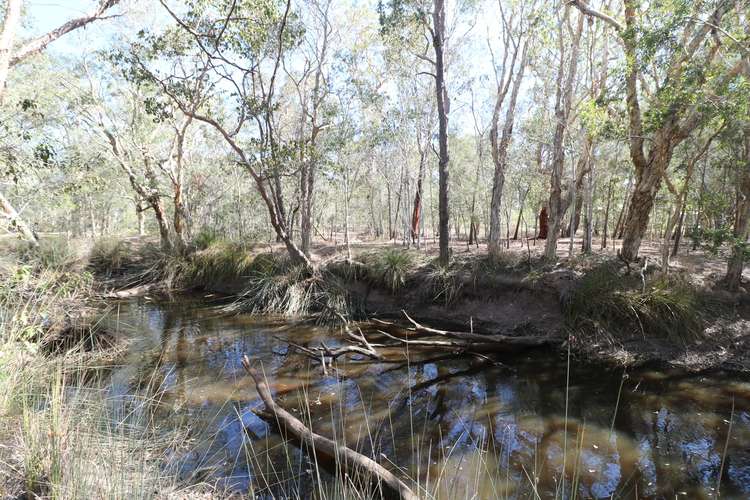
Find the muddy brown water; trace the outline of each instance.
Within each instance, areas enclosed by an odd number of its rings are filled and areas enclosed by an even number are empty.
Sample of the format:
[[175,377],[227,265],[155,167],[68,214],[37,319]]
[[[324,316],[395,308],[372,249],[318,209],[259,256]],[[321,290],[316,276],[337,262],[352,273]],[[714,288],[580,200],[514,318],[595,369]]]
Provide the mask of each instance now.
[[[251,410],[262,406],[249,377],[242,370],[240,359],[245,352],[264,371],[280,404],[313,425],[315,430],[366,453],[374,453],[380,462],[414,481],[426,498],[715,498],[719,487],[721,498],[750,498],[750,380],[727,374],[691,375],[674,371],[621,371],[584,366],[561,355],[530,352],[491,363],[457,357],[431,362],[426,354],[412,353],[410,363],[341,362],[327,374],[310,359],[289,349],[285,339],[307,345],[336,345],[342,338],[337,330],[291,322],[282,318],[223,314],[220,307],[192,297],[173,302],[154,302],[142,299],[117,303],[107,320],[107,327],[130,342],[126,362],[112,372],[108,384],[112,402],[126,415],[133,406],[148,407],[149,417],[162,430],[185,429],[185,438],[168,450],[165,466],[186,482],[205,482],[220,491],[250,493],[259,498],[317,498],[354,497],[353,490],[344,491],[328,467],[316,467],[310,453],[285,440]],[[398,351],[390,353],[394,361],[404,356]]]

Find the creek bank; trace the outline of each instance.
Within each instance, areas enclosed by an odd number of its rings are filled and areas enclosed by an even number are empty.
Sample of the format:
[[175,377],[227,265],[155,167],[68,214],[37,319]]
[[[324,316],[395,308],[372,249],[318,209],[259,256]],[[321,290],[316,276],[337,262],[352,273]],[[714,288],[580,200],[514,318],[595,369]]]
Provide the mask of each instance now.
[[732,294],[693,287],[680,276],[668,280],[623,268],[613,261],[598,261],[577,267],[545,266],[539,263],[493,262],[485,256],[457,262],[444,270],[401,249],[360,256],[354,262],[336,258],[320,265],[314,274],[303,273],[278,254],[252,252],[225,244],[196,252],[184,261],[163,259],[144,265],[145,257],[138,258],[137,276],[145,276],[143,269],[153,269],[157,278],[115,292],[117,282],[134,284],[126,264],[118,272],[119,278],[105,295],[116,299],[181,290],[195,290],[225,296],[236,312],[276,312],[335,320],[343,317],[359,320],[374,318],[402,321],[404,311],[426,326],[490,335],[541,337],[544,345],[557,346],[562,356],[567,353],[569,343],[571,354],[582,361],[629,368],[653,363],[695,371],[717,368],[750,373],[750,309],[747,293]]

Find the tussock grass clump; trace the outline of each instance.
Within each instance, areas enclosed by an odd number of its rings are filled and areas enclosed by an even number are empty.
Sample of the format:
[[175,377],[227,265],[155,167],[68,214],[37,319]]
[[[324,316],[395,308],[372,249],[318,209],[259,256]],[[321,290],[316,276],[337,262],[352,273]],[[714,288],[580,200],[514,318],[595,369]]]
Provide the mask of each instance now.
[[207,287],[224,283],[231,282],[246,278],[250,273],[254,259],[249,249],[241,244],[220,240],[211,243],[203,249],[191,254],[178,272],[178,279],[186,287]]
[[701,334],[703,322],[701,313],[706,306],[697,290],[683,278],[678,276],[641,278],[641,275],[623,274],[616,263],[608,262],[593,268],[585,274],[576,288],[572,291],[564,308],[568,321],[573,327],[602,329],[613,334],[620,334],[665,337],[677,342],[685,343],[694,339]]
[[409,277],[419,266],[423,264],[423,258],[420,254],[408,250],[392,249],[385,249],[387,250],[367,253],[360,256],[360,260],[364,263],[368,279],[375,285],[385,288],[394,293],[405,286]]
[[90,251],[89,258],[89,265],[97,272],[103,274],[109,277],[115,273],[122,271],[125,265],[129,263],[129,250],[124,240],[113,237],[104,237],[95,241]]
[[442,303],[446,306],[453,304],[459,298],[464,285],[462,279],[462,268],[456,264],[445,266],[441,265],[436,261],[427,266],[425,270],[424,279],[426,286],[424,290],[429,300],[433,302]]
[[39,245],[35,247],[25,242],[18,241],[13,251],[21,263],[33,266],[37,270],[55,269],[60,270],[75,270],[81,267],[84,260],[84,253],[81,246],[64,236],[45,236],[39,240]]
[[193,239],[193,245],[199,250],[203,250],[208,248],[222,239],[218,231],[214,229],[208,227],[204,227],[197,233]]
[[342,318],[350,318],[356,311],[350,296],[337,275],[329,271],[314,271],[293,262],[286,256],[265,253],[257,255],[249,266],[245,280],[246,287],[236,300],[227,308],[234,312],[246,312],[254,314],[270,313],[291,316],[303,316],[318,312],[317,321],[327,323],[337,322]]

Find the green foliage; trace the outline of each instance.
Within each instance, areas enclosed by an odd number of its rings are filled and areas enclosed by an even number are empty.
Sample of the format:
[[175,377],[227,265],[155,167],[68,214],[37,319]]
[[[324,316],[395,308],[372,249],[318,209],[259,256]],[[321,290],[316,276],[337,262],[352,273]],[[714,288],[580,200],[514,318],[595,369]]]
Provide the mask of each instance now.
[[572,292],[564,306],[567,321],[571,327],[585,330],[592,328],[612,334],[663,337],[682,343],[692,340],[701,334],[703,322],[701,314],[706,305],[695,288],[683,278],[674,276],[653,278],[647,278],[644,286],[640,276],[623,274],[616,263],[606,262],[595,267],[586,273]]
[[715,229],[707,228],[700,228],[692,234],[693,239],[699,242],[700,246],[713,255],[718,255],[722,249],[727,247],[732,251],[736,249],[741,250],[746,260],[750,258],[750,246],[745,238],[736,237],[732,228],[727,226],[723,226]]

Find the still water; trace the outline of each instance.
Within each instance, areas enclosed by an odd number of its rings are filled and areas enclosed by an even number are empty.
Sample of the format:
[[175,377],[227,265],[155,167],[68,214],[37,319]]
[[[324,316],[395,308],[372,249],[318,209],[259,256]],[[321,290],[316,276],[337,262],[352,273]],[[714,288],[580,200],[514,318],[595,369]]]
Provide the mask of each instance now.
[[338,345],[340,331],[278,318],[223,314],[221,307],[193,298],[170,303],[145,300],[117,303],[106,325],[130,343],[125,363],[112,372],[109,390],[118,405],[147,400],[154,420],[163,429],[185,428],[185,439],[170,449],[170,464],[184,481],[208,483],[227,493],[249,493],[259,498],[332,498],[336,489],[334,477],[292,442],[286,442],[251,410],[262,406],[250,378],[243,371],[240,361],[244,353],[264,372],[278,401],[317,430],[367,454],[374,452],[380,462],[416,483],[425,498],[716,498],[718,487],[722,498],[750,498],[750,380],[716,372],[709,376],[660,371],[619,371],[585,366],[564,356],[532,352],[495,362],[462,358],[435,359],[436,353],[413,353],[408,365],[400,348],[389,351],[390,363],[342,361],[325,375],[319,364],[288,347],[285,338],[302,345]]

